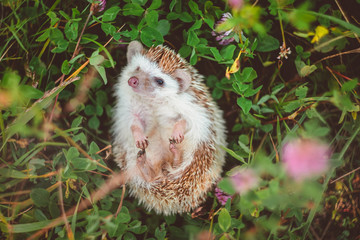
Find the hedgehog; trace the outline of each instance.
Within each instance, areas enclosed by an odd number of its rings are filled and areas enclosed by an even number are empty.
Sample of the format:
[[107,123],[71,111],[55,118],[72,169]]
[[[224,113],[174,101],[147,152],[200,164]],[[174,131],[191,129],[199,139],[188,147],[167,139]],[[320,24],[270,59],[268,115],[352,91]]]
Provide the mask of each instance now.
[[158,214],[168,215],[189,212],[195,209],[206,199],[207,193],[219,179],[225,159],[226,133],[225,123],[222,112],[212,98],[207,87],[204,83],[204,77],[184,59],[167,46],[161,45],[145,49],[139,41],[133,41],[128,44],[127,55],[127,64],[123,69],[116,84],[114,93],[116,100],[113,115],[113,149],[115,160],[122,171],[128,173],[127,183],[130,194],[139,200],[148,211],[153,210]]

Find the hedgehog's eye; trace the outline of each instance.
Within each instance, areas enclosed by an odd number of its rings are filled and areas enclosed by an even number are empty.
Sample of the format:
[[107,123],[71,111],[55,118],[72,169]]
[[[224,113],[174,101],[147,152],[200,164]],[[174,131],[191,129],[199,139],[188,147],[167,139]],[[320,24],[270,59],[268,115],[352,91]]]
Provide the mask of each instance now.
[[156,83],[160,86],[162,86],[164,84],[164,80],[160,78],[155,78]]

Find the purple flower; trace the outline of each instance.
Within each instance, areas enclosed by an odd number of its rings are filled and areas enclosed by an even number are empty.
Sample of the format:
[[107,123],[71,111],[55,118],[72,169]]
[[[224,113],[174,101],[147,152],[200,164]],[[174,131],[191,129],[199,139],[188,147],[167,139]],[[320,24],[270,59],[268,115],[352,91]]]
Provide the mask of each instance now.
[[[215,36],[216,36],[215,40],[220,42],[218,43],[221,45],[227,45],[235,40],[233,36],[234,36],[235,32],[234,33],[234,28],[231,29],[226,31],[222,31],[216,32],[217,31],[212,31],[212,35]],[[221,19],[216,23],[215,28],[229,19],[233,17],[232,16],[231,13],[228,12],[223,14]]]
[[220,188],[216,187],[215,190],[215,196],[216,196],[218,200],[221,205],[225,205],[227,201],[229,198],[232,199],[232,196],[229,195],[222,191]]
[[297,181],[301,181],[313,177],[318,176],[327,171],[329,167],[329,161],[331,156],[331,152],[329,146],[316,140],[312,139],[297,139],[289,142],[284,145],[282,149],[282,160],[287,174],[291,177]]
[[234,187],[235,191],[239,194],[244,194],[250,190],[255,188],[257,187],[259,182],[259,178],[256,174],[252,169],[243,169],[231,176],[231,181]]
[[106,6],[106,0],[96,0],[95,3],[94,3],[91,5],[91,9],[90,10],[94,13],[100,12],[104,10]]
[[99,5],[99,9],[98,12],[100,12],[104,10],[106,6],[106,0],[98,0],[100,1]]
[[228,0],[228,4],[229,4],[231,8],[238,10],[239,9],[243,6],[244,2],[244,0]]

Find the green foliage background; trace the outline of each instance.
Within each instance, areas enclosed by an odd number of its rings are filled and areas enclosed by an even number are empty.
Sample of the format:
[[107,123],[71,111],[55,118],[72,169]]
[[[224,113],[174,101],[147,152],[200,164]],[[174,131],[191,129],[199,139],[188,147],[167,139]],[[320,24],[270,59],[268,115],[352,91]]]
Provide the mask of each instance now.
[[[208,230],[215,239],[328,239],[354,239],[358,236],[360,175],[357,171],[360,163],[357,157],[359,142],[359,97],[358,92],[360,30],[357,9],[360,3],[354,0],[343,2],[279,0],[259,1],[245,1],[241,9],[231,9],[226,1],[144,0],[107,1],[103,12],[97,7],[98,1],[59,1],[3,0],[0,4],[1,10],[0,33],[0,161],[0,217],[1,239],[15,239],[28,238],[41,229],[48,228],[39,238],[54,239],[198,239]],[[253,168],[261,177],[260,186],[243,196],[236,195],[223,206],[218,201],[213,192],[209,192],[207,201],[198,212],[166,217],[148,212],[126,193],[120,213],[115,215],[122,197],[123,189],[116,189],[86,210],[69,217],[67,224],[55,220],[61,216],[62,207],[66,210],[77,205],[82,198],[89,198],[117,168],[111,157],[111,111],[113,103],[112,89],[121,68],[125,65],[126,43],[137,39],[147,46],[165,44],[175,49],[204,75],[213,97],[224,111],[228,129],[228,152],[223,181],[218,186],[227,193],[234,193],[226,178],[238,169]],[[290,180],[281,166],[281,148],[286,139],[297,136],[318,138],[330,143],[333,151],[331,168],[323,177],[299,185]],[[230,29],[235,40],[227,45],[220,45],[212,33]],[[277,59],[282,43],[292,51],[286,58]],[[224,12],[231,12],[234,17],[220,25],[216,25]],[[226,69],[236,68],[226,77]]]

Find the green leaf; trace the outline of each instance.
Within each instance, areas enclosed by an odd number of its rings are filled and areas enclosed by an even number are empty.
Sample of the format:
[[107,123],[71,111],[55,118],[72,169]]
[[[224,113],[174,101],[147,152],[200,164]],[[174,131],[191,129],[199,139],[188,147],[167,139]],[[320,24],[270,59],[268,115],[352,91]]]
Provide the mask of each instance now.
[[181,57],[186,58],[192,53],[192,51],[191,47],[187,46],[189,45],[184,45],[179,49],[179,53]]
[[101,64],[102,62],[103,64],[104,58],[105,60],[104,56],[100,55],[98,51],[97,51],[93,52],[93,53],[89,60],[91,65],[96,66]]
[[135,235],[130,232],[126,232],[123,238],[123,239],[130,240],[137,240],[136,236],[133,236]]
[[213,29],[215,21],[213,19],[209,18],[205,18],[204,21],[211,29]]
[[96,101],[99,105],[103,107],[107,104],[108,100],[108,97],[106,92],[101,90],[101,91],[96,92]]
[[161,225],[160,226],[156,228],[155,232],[155,236],[157,240],[164,240],[166,236],[166,230],[163,224]]
[[4,178],[16,178],[20,179],[25,178],[28,176],[22,172],[15,170],[16,169],[1,168],[0,171],[0,175]]
[[42,42],[48,39],[50,34],[50,30],[48,29],[46,29],[45,32],[44,32],[35,40],[38,42]]
[[156,28],[156,27],[158,24],[158,16],[159,18],[158,12],[154,10],[151,10],[147,12],[145,16],[145,20],[148,25],[148,26]]
[[101,28],[107,36],[108,34],[113,35],[116,33],[116,29],[115,26],[111,25],[113,24],[107,23],[103,23],[101,24]]
[[180,16],[180,14],[174,12],[170,12],[166,17],[168,21],[169,20],[172,21],[178,19]]
[[296,87],[295,94],[298,98],[298,99],[302,99],[306,97],[308,91],[308,87],[305,86],[301,86],[297,88]]
[[262,87],[262,85],[260,86],[255,89],[249,88],[245,91],[244,96],[245,97],[250,97],[254,95],[259,92]]
[[223,95],[223,90],[219,89],[220,88],[215,88],[212,92],[212,96],[215,100],[219,100]]
[[77,22],[70,22],[70,21],[66,23],[64,31],[66,38],[71,41],[77,39],[78,33],[78,29],[79,23]]
[[96,115],[98,116],[102,116],[103,112],[103,107],[98,104],[96,104]]
[[132,15],[135,16],[141,16],[143,14],[144,10],[139,4],[131,3],[127,3],[129,4],[124,5],[123,11],[123,15],[126,16]]
[[[140,4],[138,5],[144,6],[148,0],[131,0],[131,2],[135,3],[136,4]],[[128,2],[129,2],[129,1],[125,1]]]
[[71,17],[66,13],[63,11],[61,10],[59,11],[60,15],[62,15],[67,21],[71,21]]
[[193,21],[193,19],[191,15],[187,12],[183,12],[179,17],[181,21],[186,22],[188,23]]
[[95,67],[95,69],[96,69],[103,80],[105,85],[107,84],[107,78],[105,68],[103,66],[99,66],[97,65],[93,67]]
[[192,12],[201,16],[202,16],[202,12],[200,11],[197,3],[191,0],[188,4]]
[[236,192],[233,185],[231,181],[227,176],[226,178],[224,178],[218,183],[218,187],[227,194],[232,195],[234,195]]
[[298,72],[301,77],[305,77],[307,76],[317,69],[318,68],[314,65],[307,65],[302,61],[298,59],[296,60],[295,61],[295,65]]
[[190,58],[190,63],[191,65],[195,65],[197,62],[197,56],[195,48],[193,48],[192,51]]
[[37,99],[41,98],[44,94],[42,91],[31,86],[27,85],[21,85],[19,88],[24,97],[30,99]]
[[221,147],[230,155],[244,164],[246,164],[246,163],[243,157],[242,157],[236,153],[232,150],[225,147]]
[[70,161],[75,158],[79,157],[80,154],[78,150],[74,147],[70,147],[66,154],[66,156],[65,154],[67,160]]
[[202,20],[200,19],[201,20],[196,20],[196,21],[188,30],[188,31],[200,29],[202,25]]
[[225,208],[224,208],[220,211],[219,215],[218,220],[220,228],[225,232],[227,232],[231,225],[231,217],[227,209]]
[[69,43],[67,40],[63,39],[62,39],[58,41],[57,40],[57,44],[56,48],[52,49],[51,52],[54,53],[61,53],[65,51],[66,51],[67,47],[68,47]]
[[218,49],[214,47],[211,47],[210,50],[216,60],[217,61],[221,61],[222,59],[222,57]]
[[357,79],[353,79],[353,80],[348,81],[343,84],[341,88],[341,91],[348,92],[352,91],[358,84],[358,80]]
[[58,43],[57,42],[64,39],[64,35],[63,34],[59,29],[55,28],[54,28],[50,30],[49,36],[50,40],[54,42],[54,43]]
[[296,109],[297,109],[301,106],[301,102],[299,101],[292,101],[288,103],[284,106],[284,111],[288,113],[292,112]]
[[71,128],[74,128],[79,127],[82,122],[83,118],[82,116],[79,116],[77,117],[73,120],[71,124]]
[[179,0],[172,0],[169,6],[170,13],[171,12],[172,12],[175,6],[178,1]]
[[161,5],[162,4],[162,0],[153,0],[149,8],[147,9],[151,10],[154,9],[158,9]]
[[163,36],[167,35],[170,29],[170,22],[167,20],[163,19],[159,21],[156,27],[156,30],[159,31],[162,36]]
[[41,188],[34,188],[30,193],[30,197],[36,206],[40,207],[44,207],[48,206],[49,202],[50,193],[45,189]]
[[72,68],[72,66],[70,65],[68,60],[65,60],[62,64],[61,68],[61,72],[66,75],[69,74]]
[[115,20],[116,17],[121,9],[117,6],[114,6],[108,9],[103,13],[103,18],[101,19],[105,22],[107,22]]
[[143,28],[140,34],[140,38],[143,43],[148,47],[155,46],[162,44],[164,41],[163,37],[160,32],[153,28],[148,26],[147,26]]
[[85,114],[88,116],[92,116],[96,114],[96,110],[94,106],[89,104],[88,106],[87,104],[84,110]]
[[198,38],[196,33],[194,31],[190,31],[188,32],[187,45],[194,47],[196,47],[199,43],[200,42],[199,38]]
[[74,58],[69,61],[69,64],[73,64],[74,63],[80,58],[86,55],[82,54],[78,54],[78,55],[74,57]]
[[258,44],[256,48],[256,51],[263,52],[269,52],[274,50],[279,49],[280,45],[279,40],[269,35],[267,35],[261,36],[261,34],[258,38]]
[[59,18],[57,18],[56,13],[55,13],[51,11],[47,13],[47,14],[51,21],[50,20],[50,25],[53,26],[59,21]]
[[271,124],[267,124],[265,125],[261,125],[260,128],[262,130],[267,133],[268,133],[273,130],[273,125]]
[[98,167],[97,166],[94,162],[87,158],[73,158],[71,162],[75,169],[84,170],[89,171],[94,170]]
[[95,116],[94,116],[90,118],[88,124],[91,129],[98,130],[99,126],[100,126],[100,122],[98,118]]
[[220,53],[223,57],[225,60],[229,60],[233,58],[234,52],[236,48],[236,46],[234,45],[229,45],[225,47],[226,48],[221,49]]
[[130,222],[131,218],[130,214],[127,212],[125,212],[121,211],[118,215],[116,221],[118,223],[126,223]]
[[[99,48],[103,51],[104,51],[110,62],[112,67],[116,66],[115,65],[115,63],[110,53],[109,52],[103,45],[96,41],[92,39],[88,38],[86,38],[88,40],[94,43],[99,46]],[[93,52],[92,56],[94,56],[98,54],[99,52],[99,50],[98,50],[94,52]],[[83,37],[84,40],[85,37]]]
[[91,154],[96,154],[100,149],[96,143],[92,141],[90,144],[88,152],[88,154],[93,155]]
[[243,97],[240,97],[237,99],[237,103],[241,108],[245,114],[248,114],[252,106],[252,101]]
[[255,70],[251,67],[245,67],[242,72],[241,71],[240,78],[241,82],[251,82],[255,79],[257,78],[257,74]]

